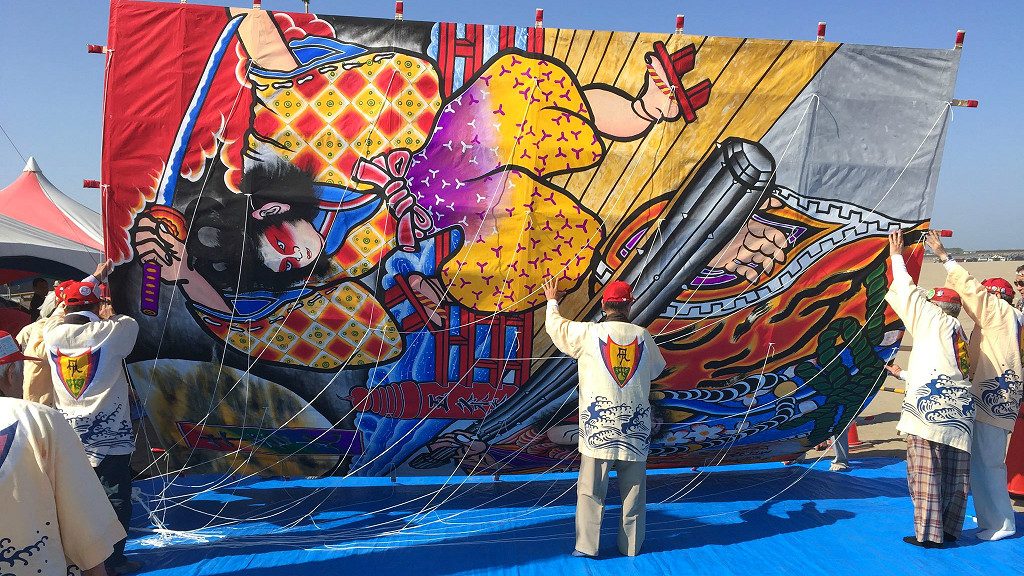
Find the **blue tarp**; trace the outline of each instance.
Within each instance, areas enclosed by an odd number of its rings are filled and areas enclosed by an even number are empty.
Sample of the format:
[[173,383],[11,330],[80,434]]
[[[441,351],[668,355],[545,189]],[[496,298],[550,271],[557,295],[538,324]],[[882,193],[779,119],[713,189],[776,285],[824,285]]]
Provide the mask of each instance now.
[[[236,574],[257,575],[353,574],[357,576],[499,574],[544,575],[575,573],[589,574],[842,575],[888,574],[914,576],[974,573],[989,576],[1019,573],[1024,565],[1024,546],[1018,537],[991,543],[974,540],[973,504],[969,509],[964,535],[956,545],[942,550],[925,550],[904,544],[900,538],[912,533],[912,507],[908,494],[905,462],[889,459],[854,461],[855,470],[848,474],[827,472],[827,462],[786,467],[776,464],[725,467],[686,473],[651,471],[648,482],[647,538],[642,555],[632,558],[620,557],[615,544],[619,507],[613,479],[609,492],[600,559],[572,559],[575,491],[573,474],[491,479],[402,478],[395,484],[386,479],[245,480],[237,483],[217,477],[186,477],[170,485],[154,480],[136,483],[153,515],[137,502],[128,552],[146,564],[145,574],[202,575]],[[173,532],[153,531],[158,524]]]

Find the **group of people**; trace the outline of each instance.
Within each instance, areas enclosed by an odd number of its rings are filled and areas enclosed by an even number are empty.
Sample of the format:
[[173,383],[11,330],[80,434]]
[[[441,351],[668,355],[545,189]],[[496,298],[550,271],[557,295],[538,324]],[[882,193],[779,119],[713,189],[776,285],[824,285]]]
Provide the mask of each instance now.
[[142,564],[130,560],[123,554],[131,512],[131,456],[135,446],[129,410],[129,386],[121,363],[134,349],[139,325],[129,316],[117,315],[101,295],[101,287],[113,265],[107,261],[99,265],[93,275],[80,282],[70,281],[59,284],[40,302],[38,318],[15,336],[0,330],[0,440],[0,494],[12,494],[14,498],[4,500],[4,517],[18,520],[0,525],[5,553],[0,559],[1,574],[66,574],[72,564],[89,576],[127,574],[138,570]]
[[[999,540],[1015,534],[1014,512],[1008,492],[1005,461],[1008,436],[1013,429],[1021,403],[1022,350],[1024,346],[1024,313],[1013,305],[1014,287],[1002,277],[978,281],[949,255],[935,231],[926,232],[925,243],[947,269],[946,285],[925,291],[914,284],[903,260],[904,241],[902,232],[896,231],[889,237],[892,283],[886,298],[914,340],[906,371],[894,366],[889,370],[907,383],[898,429],[907,439],[908,482],[915,512],[915,535],[903,538],[908,543],[932,549],[957,540],[963,527],[968,492],[973,493],[978,526],[977,537],[982,540]],[[969,338],[957,318],[963,309],[976,324]],[[1018,269],[1018,287],[1024,286],[1024,266]]]
[[[14,338],[0,331],[0,389],[10,390],[12,381],[21,383],[21,399],[0,398],[0,492],[13,490],[15,530],[9,544],[24,551],[3,571],[43,563],[52,568],[66,561],[85,568],[84,574],[126,574],[141,567],[123,555],[131,505],[130,455],[134,446],[128,406],[128,385],[120,364],[134,346],[139,326],[129,317],[117,315],[99,298],[99,287],[111,269],[109,260],[82,282],[61,283],[40,307],[40,318]],[[979,282],[949,256],[936,233],[928,232],[925,241],[949,271],[945,286],[925,291],[914,284],[905,266],[903,233],[889,235],[892,282],[886,298],[914,340],[907,370],[893,366],[890,370],[908,383],[898,430],[907,437],[908,480],[914,507],[915,534],[903,540],[929,549],[957,539],[961,535],[969,490],[974,494],[980,540],[998,540],[1015,534],[1014,514],[1006,487],[1005,459],[1008,435],[1016,419],[1021,398],[1021,350],[1024,343],[1024,312],[1013,304],[1013,285],[997,277]],[[629,284],[617,280],[604,287],[601,322],[574,322],[559,314],[557,279],[545,282],[546,330],[557,349],[578,360],[580,473],[577,492],[575,557],[596,557],[610,470],[616,470],[623,502],[617,547],[623,555],[638,555],[644,541],[646,468],[651,429],[650,386],[667,365],[649,331],[629,322],[633,298]],[[957,318],[962,308],[976,322],[969,339]],[[1024,265],[1018,270],[1016,285],[1024,295]]]
[[[1014,513],[1008,492],[1005,460],[1008,440],[1020,409],[1024,319],[1021,304],[1015,306],[1013,285],[1000,277],[978,281],[948,255],[937,232],[926,232],[925,242],[947,269],[946,286],[926,291],[916,287],[903,261],[904,243],[902,230],[889,236],[892,280],[886,299],[914,340],[907,371],[890,364],[890,372],[908,382],[897,429],[906,436],[909,491],[914,505],[915,534],[904,538],[907,543],[931,549],[959,539],[965,518],[968,492],[973,492],[978,525],[977,538],[988,541],[1004,539],[1016,533]],[[606,287],[602,298],[603,322],[593,323],[568,321],[558,313],[556,280],[543,286],[548,300],[546,330],[558,350],[578,360],[580,473],[577,486],[576,541],[573,557],[595,557],[598,553],[598,539],[610,469],[617,469],[623,507],[617,545],[623,555],[637,555],[643,543],[645,515],[645,467],[651,431],[650,385],[667,365],[650,335],[644,328],[629,323],[631,296],[629,284],[614,281]],[[976,324],[969,338],[957,318],[963,308]],[[848,470],[845,443],[831,470]],[[1020,266],[1015,284],[1024,302],[1024,266]],[[836,445],[846,438],[839,433]]]

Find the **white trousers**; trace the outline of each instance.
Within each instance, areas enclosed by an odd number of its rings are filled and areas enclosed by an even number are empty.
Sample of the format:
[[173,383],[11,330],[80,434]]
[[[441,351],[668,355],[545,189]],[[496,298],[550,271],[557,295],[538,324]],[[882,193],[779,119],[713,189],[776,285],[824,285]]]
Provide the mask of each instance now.
[[1005,463],[1007,447],[1008,431],[980,422],[975,421],[972,437],[970,476],[970,488],[973,498],[979,529],[997,531],[1001,530],[1015,531],[1014,512],[1007,488],[1007,471]]

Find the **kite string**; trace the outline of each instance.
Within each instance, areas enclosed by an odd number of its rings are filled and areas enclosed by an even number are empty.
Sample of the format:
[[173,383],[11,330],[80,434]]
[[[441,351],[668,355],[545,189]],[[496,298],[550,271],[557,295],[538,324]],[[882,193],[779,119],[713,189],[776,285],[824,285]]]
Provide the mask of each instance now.
[[[238,92],[226,119],[223,123],[218,138],[219,142],[223,145],[223,132],[234,113],[236,107],[242,92],[246,86],[246,81],[240,80]],[[267,349],[267,347],[263,347],[260,351],[255,360],[247,361],[247,367],[243,374],[229,389],[224,396],[226,397],[243,378],[247,378],[249,373],[255,364]],[[279,332],[287,321],[293,311],[296,309],[299,299],[296,299],[291,305],[284,318],[277,326],[274,336]],[[313,265],[310,266],[310,273],[305,279],[302,286],[301,291],[305,291],[306,287],[309,283],[316,268],[316,265],[322,255],[320,251],[315,259]],[[157,353],[154,359],[154,368],[159,355],[160,347],[162,346],[163,338],[169,319],[169,314],[165,321],[161,334],[160,345],[158,345]],[[375,119],[367,136],[367,142],[372,136],[372,127],[375,126],[386,107],[382,107],[380,112]],[[212,405],[206,416],[204,416],[200,424],[205,430],[205,423],[207,419],[211,414],[215,406]],[[250,356],[251,352],[252,341],[250,337],[247,341],[247,356]],[[391,74],[385,97],[390,89],[391,84],[394,80],[395,74]],[[247,76],[252,67],[252,60],[250,59],[247,66],[245,76]],[[219,381],[219,374],[223,367],[223,356],[221,366],[218,372],[218,383]],[[200,198],[206,184],[205,180],[203,186],[200,191]],[[195,213],[194,211],[190,224],[189,229],[191,228],[191,222],[194,221]],[[179,260],[178,271],[180,272],[181,263]],[[174,293],[172,291],[171,298],[173,304]],[[175,441],[175,446],[180,445],[180,442]],[[390,46],[394,47],[394,38]],[[219,149],[214,156],[219,156]],[[190,455],[194,450],[194,446],[190,451]],[[227,346],[227,341],[225,341],[225,351]],[[187,458],[184,466],[187,468]],[[232,317],[235,314],[233,310]],[[186,239],[188,232],[186,231]],[[392,52],[392,57],[395,55]],[[209,177],[208,173],[207,182]]]
[[[369,331],[364,337],[364,339],[369,335]],[[277,429],[281,430],[280,429],[285,426],[282,426]],[[309,404],[308,402],[306,406],[310,405]],[[253,366],[248,367],[251,369],[252,367]],[[322,394],[324,391],[325,390],[322,390]],[[304,406],[303,410],[305,408]],[[536,90],[536,85],[535,88]],[[482,221],[481,224],[482,226]],[[347,360],[346,363],[347,365]],[[238,383],[237,381],[236,383]],[[392,79],[393,81],[393,78]],[[241,378],[240,379],[241,381]],[[329,383],[330,385],[330,382]],[[209,414],[208,415],[209,417]],[[205,421],[205,418],[204,419]]]
[[[222,400],[217,405],[233,391],[234,387],[238,385],[244,377],[246,380],[252,368],[262,355],[267,349],[266,347],[262,348],[256,358],[257,359],[250,362],[252,342],[251,336],[247,334],[247,368],[243,374],[228,390],[222,397]],[[228,118],[222,125],[218,139],[223,145],[223,132],[226,128],[226,126],[233,114],[239,100],[242,92],[246,86],[245,80],[239,82],[239,89],[231,109],[228,114]],[[310,273],[303,283],[302,290],[303,292],[312,278],[313,272],[316,268],[316,263],[322,255],[322,252],[317,255],[313,265],[310,268]],[[277,331],[280,331],[291,314],[296,308],[297,300],[292,303],[292,304],[283,320],[276,327]],[[223,370],[224,361],[228,344],[227,338],[225,341],[224,351],[218,372],[216,382],[219,383],[221,371]],[[371,137],[373,132],[372,127],[375,126],[381,115],[386,107],[382,107],[381,111],[375,119],[367,136],[367,142]],[[205,423],[207,419],[212,413],[213,409],[217,406],[211,406],[207,413],[200,422],[201,426],[205,429]],[[167,320],[169,320],[169,314],[168,317],[165,321],[163,329],[161,332],[161,343],[162,345],[163,334],[166,330],[167,324]],[[385,95],[390,91],[390,87],[395,75],[393,73],[389,79],[389,83]],[[252,67],[252,61],[250,58],[246,70],[246,76],[247,76]],[[230,332],[230,328],[233,323],[235,309],[233,306],[232,315],[232,320],[229,324],[229,334]],[[188,459],[187,457],[183,468],[178,472],[182,471],[188,467]],[[157,358],[158,360],[160,347],[158,346],[157,354],[154,360],[154,368]],[[237,302],[238,291],[236,288],[236,294],[235,298]],[[241,278],[241,267],[239,273],[239,282]],[[211,401],[216,398],[216,395],[211,396]],[[189,456],[194,450],[194,446],[190,451]],[[200,198],[202,194],[202,188],[200,191]],[[194,222],[195,211],[192,218]],[[181,263],[179,261],[179,273]],[[175,297],[173,291],[171,297]],[[205,188],[206,181],[202,187]],[[219,155],[219,150],[215,155]],[[394,43],[392,40],[392,47]],[[276,331],[274,335],[278,334]],[[175,445],[179,444],[177,441]],[[189,228],[191,228],[191,222]]]
[[[224,133],[234,114],[246,85],[245,81],[241,81],[230,109],[226,118],[222,118],[221,125],[214,136],[215,148],[212,158],[219,158],[223,146],[225,142]],[[154,383],[157,365],[170,319],[177,291],[172,289],[166,308],[167,312],[162,325],[150,372],[150,381]],[[212,165],[205,172],[196,200],[196,206],[189,218],[189,223],[185,230],[185,236],[182,240],[182,246],[186,245],[199,208],[199,203],[214,172]],[[166,449],[161,455],[148,465],[141,473],[145,473],[150,468],[158,464],[160,460],[166,458],[170,461],[172,449],[181,443],[175,440],[174,445]],[[184,259],[179,259],[175,271],[175,278],[180,277],[181,268]],[[242,77],[247,77],[252,68],[253,63],[251,59],[247,63],[245,73]],[[205,421],[212,411],[212,405],[206,416],[200,421],[201,430],[205,430]],[[194,451],[194,446],[186,457],[185,466]],[[171,169],[169,166],[165,166],[164,171]],[[169,470],[166,475],[171,475]]]
[[[441,488],[437,491],[435,491],[435,495],[440,493],[440,492],[452,479],[457,471],[461,468],[464,461],[470,454],[470,450],[465,450],[457,463],[453,467],[452,472],[445,481]],[[519,235],[516,240],[517,245],[521,242],[524,232],[533,228],[532,212],[528,211],[524,220],[523,225],[519,231]],[[436,507],[438,507],[442,505],[453,497],[458,490],[465,482],[476,470],[483,461],[483,457],[476,460],[473,467],[464,477],[463,481],[455,489],[454,494]],[[510,266],[506,271],[504,279],[502,283],[502,287],[499,292],[499,302],[505,298],[506,290],[510,288],[508,278],[512,270]],[[526,129],[526,119],[532,106],[533,101],[531,92],[531,97],[524,113],[523,121],[520,124],[521,131]],[[476,358],[473,363],[462,377],[463,378],[469,378],[473,373],[474,369],[481,359],[480,358]],[[385,453],[385,451],[363,464],[354,471],[350,472],[346,477],[364,468]],[[493,325],[496,315],[492,315],[488,326],[493,330]],[[515,151],[518,141],[517,141],[510,153],[510,158],[515,156]],[[433,498],[421,509],[420,513],[431,505]],[[503,176],[503,181],[498,185],[502,185],[507,178],[508,169]],[[446,398],[456,388],[452,387],[444,396]],[[420,420],[421,424],[429,415],[429,413]],[[419,423],[410,429],[410,432],[414,430],[418,427]],[[514,454],[512,456],[527,448],[524,446]],[[534,92],[540,83],[535,82]],[[448,285],[449,289],[454,282],[454,278]],[[391,372],[390,370],[387,375],[385,375],[384,380],[387,379]],[[497,198],[498,194],[492,195],[492,203],[494,198]],[[436,407],[431,407],[430,412],[431,414]],[[392,445],[395,445],[397,442],[393,440]],[[480,227],[482,227],[483,221],[482,219],[481,222]],[[414,514],[414,518],[420,514]],[[398,440],[404,439],[404,436]],[[484,419],[488,416],[485,414]],[[499,379],[501,376],[499,373]],[[516,336],[518,339],[518,334]]]
[[[895,187],[895,183],[894,181],[894,185],[893,189]],[[919,147],[919,151],[920,149],[922,147]],[[892,189],[891,187],[890,192]],[[901,174],[902,176],[902,171]],[[905,169],[904,170],[905,172]]]
[[[488,208],[487,210],[490,211],[493,203],[497,196],[496,195],[492,195],[492,199],[489,203]],[[445,293],[447,294],[448,289],[449,289],[454,282],[457,277],[457,274],[456,277],[452,279],[451,283],[449,283],[447,287],[446,285],[446,289]],[[529,111],[529,110],[532,105],[532,98],[530,102],[527,106],[527,109],[524,113],[524,119],[525,121],[525,116]],[[510,165],[506,162],[506,168],[504,172],[504,175],[507,179],[507,173],[510,169]],[[481,230],[483,224],[483,220],[481,220],[479,227],[478,225],[477,235],[479,234],[480,228]],[[493,318],[495,318],[497,314],[492,314],[488,316],[492,321],[493,324]],[[437,309],[440,305],[440,303],[438,303],[435,307],[435,312]],[[535,83],[534,90],[536,90],[537,85],[536,81]],[[515,147],[513,150],[510,154],[514,154]],[[363,336],[365,337],[364,338],[369,335],[368,331],[367,334]],[[522,299],[519,301],[517,301],[517,304],[522,301]],[[262,352],[266,349],[260,351],[262,355]],[[206,417],[205,416],[204,419],[204,423],[206,419]],[[251,366],[246,370],[251,369]],[[460,265],[460,272],[461,270],[461,263]],[[305,406],[307,406],[311,403],[307,403],[307,405]],[[280,430],[281,426],[277,429]],[[472,324],[471,322],[470,324],[466,324],[468,325]],[[236,382],[236,386],[237,384],[239,382]],[[207,414],[208,418],[209,414]],[[251,66],[251,61],[250,64]],[[393,81],[393,76],[392,79]],[[511,155],[510,158],[511,160]],[[467,257],[468,259],[468,254]],[[180,267],[180,262],[179,265]],[[394,369],[393,367],[392,370]],[[389,373],[390,375],[390,370]],[[212,407],[211,410],[212,412]]]
[[[216,395],[227,354],[231,332],[234,327],[234,321],[237,308],[237,301],[240,290],[243,274],[244,258],[250,212],[252,210],[251,195],[246,192],[242,221],[243,225],[240,250],[239,271],[236,283],[234,299],[231,304],[231,315],[229,320],[227,332],[225,333],[224,346],[221,352],[221,359],[214,381],[214,392],[211,396],[211,404]],[[244,425],[248,409],[248,402],[245,402],[243,409],[243,437],[244,435]],[[172,486],[178,477],[177,475],[171,481],[163,486],[163,491]],[[185,460],[184,465],[188,464],[189,460],[194,452],[194,448],[192,448]],[[200,435],[205,431],[205,417],[200,427]],[[247,331],[246,336],[247,342],[252,336]],[[207,415],[208,417],[215,407],[211,406]]]
[[[447,288],[450,288],[452,284],[450,282],[449,287],[446,288],[447,291]],[[664,132],[663,134],[663,139],[664,137]],[[481,220],[481,224],[482,226],[482,222]],[[536,85],[535,88],[536,90]],[[454,278],[453,281],[454,283]],[[461,266],[460,267],[461,269]]]
[[[915,150],[907,164],[897,177],[893,184],[887,191],[875,206],[875,211],[877,208],[888,194],[894,189],[899,180],[916,158],[916,156],[930,136],[936,126],[943,116],[945,112],[945,110],[950,108],[949,104],[947,103],[942,112],[936,120],[931,127],[925,137]],[[808,385],[813,380],[817,377],[824,372],[824,370],[839,358],[841,354],[837,354],[836,356],[825,365],[820,368],[816,374],[812,376],[812,378],[808,379],[799,386],[798,389]],[[869,315],[869,319],[876,314],[882,305],[885,305],[883,300]],[[749,414],[750,410],[753,406],[753,402],[751,402],[746,413],[744,415],[744,422]],[[736,443],[737,439],[733,438],[735,439],[728,445],[728,449],[726,451],[726,455],[732,447]],[[866,321],[861,327],[857,334],[861,334],[866,327],[867,323]],[[688,494],[698,487],[699,483],[695,487],[681,496],[680,499]],[[844,351],[850,346],[850,342],[848,341],[840,352]],[[858,409],[857,414],[862,409],[867,399],[865,396],[865,399],[862,403],[860,408]],[[722,417],[715,420],[722,420],[730,418],[737,415],[731,415],[733,416]],[[765,405],[773,404],[778,401],[778,399],[774,400]],[[670,496],[666,500],[673,498],[678,492],[678,491]],[[719,463],[724,460],[725,455],[719,460]],[[771,344],[769,347],[769,355],[770,353]],[[706,423],[708,421],[702,421],[702,423]],[[767,356],[766,358],[766,364],[767,362]],[[784,152],[783,159],[785,156]],[[790,396],[793,394],[791,392]],[[788,151],[788,144],[787,149]],[[774,171],[773,174],[774,177]]]
[[[639,165],[634,163],[633,172],[635,172],[636,168]],[[492,202],[490,203],[493,203],[493,201],[496,197],[497,196],[492,196]],[[374,460],[378,458],[382,455],[379,455],[374,458]],[[491,318],[495,317],[493,316],[495,315],[491,315]],[[449,288],[451,285],[451,283],[449,283]],[[481,228],[482,226],[482,221],[481,223]],[[453,281],[454,283],[454,279],[453,277]],[[529,109],[528,107],[528,109],[527,112]],[[513,153],[514,155],[514,150]],[[461,266],[460,269],[461,271]],[[411,429],[410,432],[411,434]],[[407,433],[406,435],[408,435]],[[367,464],[369,464],[368,462]],[[372,460],[371,461],[372,463]]]

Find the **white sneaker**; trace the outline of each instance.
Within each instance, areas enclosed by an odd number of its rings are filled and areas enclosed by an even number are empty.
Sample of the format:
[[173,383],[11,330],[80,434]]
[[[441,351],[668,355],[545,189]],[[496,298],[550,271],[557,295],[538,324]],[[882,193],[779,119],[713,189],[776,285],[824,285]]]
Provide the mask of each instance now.
[[980,530],[975,534],[978,539],[985,541],[997,541],[1014,535],[1016,531],[1008,530]]
[[833,472],[846,472],[852,469],[848,464],[837,462],[832,462],[830,466],[829,470]]

